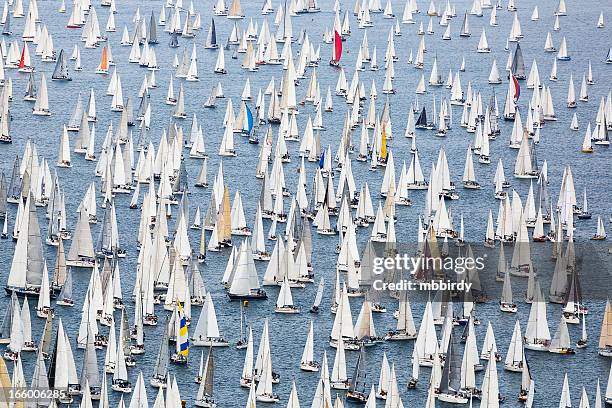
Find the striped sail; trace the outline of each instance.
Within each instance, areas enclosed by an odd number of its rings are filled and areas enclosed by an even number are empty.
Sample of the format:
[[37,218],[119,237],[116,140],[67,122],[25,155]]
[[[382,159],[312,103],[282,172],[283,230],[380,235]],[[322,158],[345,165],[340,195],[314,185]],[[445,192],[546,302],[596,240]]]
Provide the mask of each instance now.
[[177,354],[187,357],[189,352],[189,344],[187,324],[185,314],[181,305],[180,301],[177,300],[178,311],[179,327],[179,331],[177,339]]

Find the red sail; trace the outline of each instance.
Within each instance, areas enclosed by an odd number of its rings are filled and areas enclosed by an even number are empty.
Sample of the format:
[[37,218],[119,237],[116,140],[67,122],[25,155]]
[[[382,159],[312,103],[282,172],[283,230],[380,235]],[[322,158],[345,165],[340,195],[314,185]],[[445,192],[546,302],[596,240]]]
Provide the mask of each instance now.
[[18,68],[20,68],[20,69],[25,67],[25,63],[24,59],[25,55],[25,43],[22,51],[20,60]]
[[337,62],[340,61],[342,53],[342,40],[340,35],[338,31],[334,31],[335,36],[334,37],[334,51],[333,60]]

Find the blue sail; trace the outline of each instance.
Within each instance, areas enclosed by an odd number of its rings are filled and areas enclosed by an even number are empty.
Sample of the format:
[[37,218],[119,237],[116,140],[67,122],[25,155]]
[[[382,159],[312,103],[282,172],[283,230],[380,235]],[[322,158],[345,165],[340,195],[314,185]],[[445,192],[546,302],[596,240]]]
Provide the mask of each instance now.
[[250,134],[253,129],[253,116],[251,111],[247,104],[246,106],[246,110],[248,125],[248,133]]

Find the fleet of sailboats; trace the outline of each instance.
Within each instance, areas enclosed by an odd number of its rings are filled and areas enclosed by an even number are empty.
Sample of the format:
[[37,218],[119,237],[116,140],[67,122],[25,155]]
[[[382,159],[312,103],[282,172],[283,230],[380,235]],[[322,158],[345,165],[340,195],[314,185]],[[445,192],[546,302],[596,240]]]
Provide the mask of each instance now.
[[[440,402],[498,407],[511,386],[527,408],[542,397],[535,384],[559,380],[561,371],[545,373],[527,363],[535,350],[567,356],[594,353],[587,341],[590,325],[602,323],[596,352],[603,358],[612,356],[612,310],[609,302],[585,305],[575,242],[607,240],[599,195],[576,197],[575,180],[585,184],[584,170],[574,161],[557,180],[565,141],[547,141],[560,122],[574,131],[586,128],[579,151],[598,155],[611,142],[612,106],[604,63],[612,63],[612,48],[603,61],[590,54],[580,73],[572,65],[584,55],[566,25],[576,12],[562,0],[553,8],[538,3],[526,20],[520,1],[508,0],[505,12],[500,1],[476,0],[457,18],[456,2],[429,3],[356,0],[353,5],[313,0],[264,1],[257,19],[250,3],[216,0],[209,10],[193,2],[165,0],[159,13],[140,13],[145,6],[76,0],[39,13],[37,1],[12,0],[4,5],[0,68],[0,141],[23,150],[13,160],[2,150],[9,173],[0,172],[0,217],[6,254],[6,307],[0,327],[0,343],[6,345],[0,365],[0,381],[4,390],[24,388],[32,373],[32,387],[60,391],[58,397],[37,406],[79,403],[125,406],[129,393],[130,408],[149,406],[148,385],[159,389],[153,407],[181,406],[184,398],[199,407],[282,402],[293,408],[300,406],[298,393],[314,393],[312,407],[344,407],[348,400],[374,408],[381,398],[387,407],[403,407],[417,391],[427,395],[427,408]],[[464,279],[474,290],[459,300],[441,291],[420,302],[411,291],[380,292],[373,287],[381,247],[390,259],[412,235],[418,258],[472,255],[475,226],[483,227],[485,252],[493,257],[499,301],[489,302],[477,270],[469,268]],[[17,121],[24,104],[38,127],[61,121],[44,140],[35,132],[25,138]],[[221,382],[235,374],[235,348],[245,352],[239,384],[250,392],[238,396]],[[518,315],[503,358],[494,330],[508,329],[499,320]],[[57,103],[91,72],[88,98]],[[189,395],[182,379],[198,353],[197,391]],[[399,358],[378,344],[385,342],[395,350],[412,343],[409,375]],[[424,284],[441,273],[440,268],[425,265],[408,278]],[[435,26],[440,25],[442,44],[473,41],[455,55],[439,47]],[[551,255],[555,262],[548,292],[539,261]],[[281,391],[279,372],[296,371],[298,366],[304,373]],[[595,408],[612,402],[612,376],[602,398],[598,381]],[[571,407],[569,375],[564,376],[559,406]],[[49,14],[58,12],[67,35],[52,33]],[[480,353],[476,342],[482,317],[490,318]],[[514,186],[505,178],[503,160],[514,160]],[[547,66],[529,41],[540,33],[539,54],[552,56]],[[603,10],[590,34],[606,33]],[[509,28],[505,49],[498,45],[500,24]],[[170,54],[162,53],[158,29],[167,35]],[[522,28],[546,22],[547,11],[552,31]],[[521,373],[521,379],[503,376],[496,366],[503,361],[505,371]],[[13,86],[23,86],[23,104],[14,102]],[[550,183],[561,182],[556,204],[548,190]],[[589,389],[581,388],[579,407],[588,407]],[[454,184],[462,162],[464,194]],[[488,178],[491,158],[498,161],[493,184]],[[594,378],[596,369],[581,366],[586,382]],[[467,53],[482,54],[476,72]],[[247,184],[251,164],[258,186]],[[299,313],[312,301],[308,322]],[[406,82],[406,69],[415,69],[414,82]],[[206,82],[204,99],[199,98],[198,82]],[[332,56],[327,67],[321,65],[322,52]],[[529,310],[518,300],[523,286]],[[397,104],[407,90],[417,96]],[[315,34],[315,23],[325,30],[321,40]],[[559,85],[568,99],[558,104]],[[527,73],[522,49],[532,62]],[[498,102],[497,84],[507,90]],[[542,68],[552,68],[549,78],[541,77]],[[414,39],[415,54],[403,46]],[[104,366],[99,368],[99,350],[104,350]],[[136,6],[131,22],[124,11]],[[19,42],[12,32],[24,26]],[[240,303],[240,323],[232,313]],[[586,237],[582,224],[596,230]],[[335,354],[330,374],[328,351]],[[390,279],[406,278],[396,269]],[[582,333],[574,346],[574,327]],[[555,313],[552,337],[548,320]],[[496,62],[506,52],[506,66]],[[456,138],[465,129],[468,141]],[[139,356],[157,353],[154,361]],[[254,330],[260,346],[255,355]]]

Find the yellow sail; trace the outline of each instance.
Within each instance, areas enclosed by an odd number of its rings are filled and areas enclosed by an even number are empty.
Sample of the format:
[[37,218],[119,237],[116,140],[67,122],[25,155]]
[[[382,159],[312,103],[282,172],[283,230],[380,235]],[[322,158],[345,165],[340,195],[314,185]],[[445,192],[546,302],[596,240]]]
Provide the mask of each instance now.
[[226,184],[225,188],[223,200],[221,210],[222,228],[220,228],[219,232],[221,236],[220,242],[227,242],[231,241],[231,209],[228,188]]
[[9,397],[8,393],[12,387],[11,379],[4,359],[0,358],[0,388],[1,386],[0,395],[0,407],[8,407]]
[[186,319],[183,309],[179,300],[177,300],[177,304],[178,310],[177,318],[179,319],[179,332],[177,338],[177,344],[178,354],[187,357],[189,353],[189,346],[188,331]]
[[380,155],[380,159],[384,162],[386,162],[387,158],[387,140],[386,136],[385,125],[383,125],[382,128],[381,146]]
[[429,252],[429,258],[434,261],[430,262],[433,272],[433,276],[436,278],[440,278],[444,276],[441,266],[442,259],[440,253],[437,240],[435,229],[432,221],[430,224],[428,235],[426,238],[428,244]]
[[612,347],[612,309],[609,299],[606,303],[601,329],[599,341],[599,349],[604,349],[608,347]]

